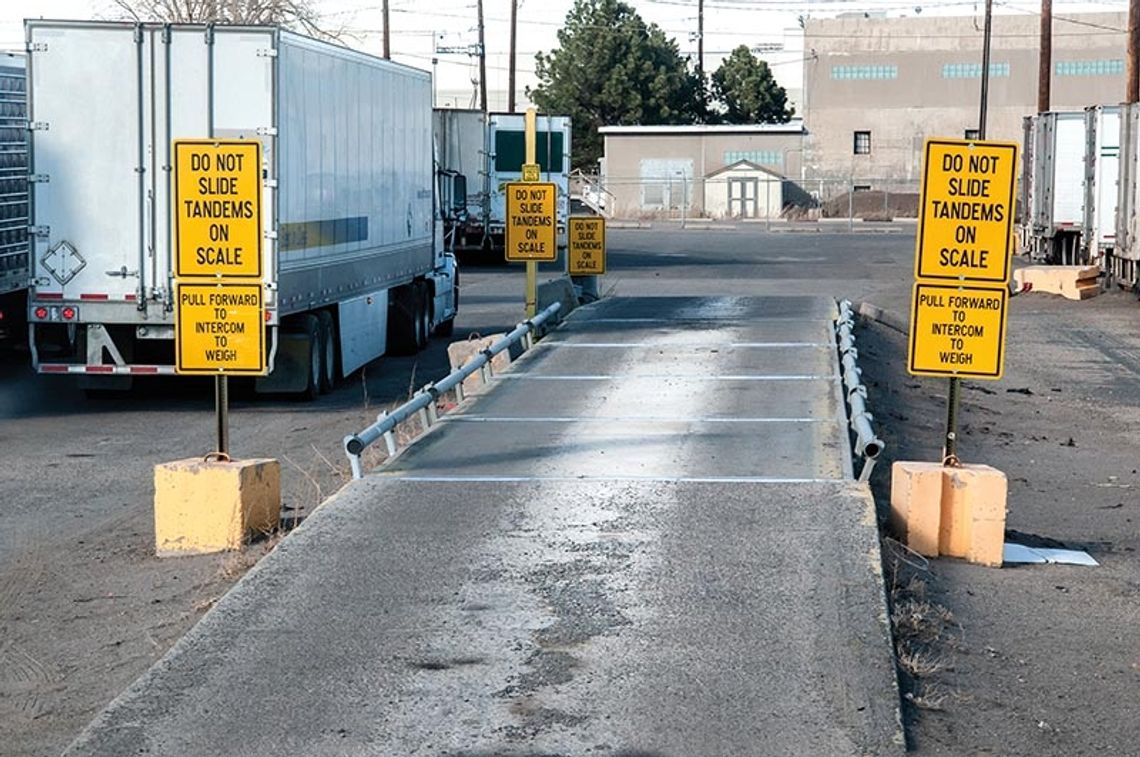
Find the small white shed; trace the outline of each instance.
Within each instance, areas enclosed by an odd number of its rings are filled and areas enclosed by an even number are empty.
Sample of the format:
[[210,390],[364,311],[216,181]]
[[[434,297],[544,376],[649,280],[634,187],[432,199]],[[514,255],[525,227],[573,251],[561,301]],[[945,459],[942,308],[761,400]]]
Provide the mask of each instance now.
[[704,180],[705,214],[711,218],[778,218],[783,208],[783,177],[747,160],[742,160],[708,174]]

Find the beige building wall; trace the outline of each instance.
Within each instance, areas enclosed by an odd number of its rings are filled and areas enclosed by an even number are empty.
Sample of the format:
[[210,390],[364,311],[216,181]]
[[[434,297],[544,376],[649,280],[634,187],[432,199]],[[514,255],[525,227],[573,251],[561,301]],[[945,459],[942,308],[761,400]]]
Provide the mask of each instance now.
[[748,160],[779,175],[798,178],[801,172],[802,124],[794,119],[790,124],[779,126],[763,125],[750,132],[746,127],[695,126],[691,127],[606,127],[601,130],[605,139],[604,186],[611,193],[615,216],[628,218],[643,216],[677,214],[683,207],[688,215],[705,215],[705,177],[740,160]]
[[[899,19],[849,18],[808,20],[805,32],[805,175],[810,178],[853,178],[862,184],[878,179],[918,180],[922,142],[927,136],[965,137],[967,129],[978,128],[982,38],[981,21],[973,16]],[[1052,110],[1082,110],[1088,105],[1118,103],[1124,95],[1125,12],[1068,16],[1054,19],[1052,94]],[[1039,17],[1031,14],[994,16],[987,131],[990,139],[1021,141],[1023,116],[1036,112]],[[870,131],[870,154],[854,154],[855,131]]]

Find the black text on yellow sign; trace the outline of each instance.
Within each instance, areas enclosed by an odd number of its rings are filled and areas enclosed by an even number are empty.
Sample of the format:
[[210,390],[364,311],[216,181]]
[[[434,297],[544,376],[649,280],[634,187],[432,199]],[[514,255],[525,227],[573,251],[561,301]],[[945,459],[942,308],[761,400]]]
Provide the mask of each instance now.
[[1011,271],[1013,208],[1016,186],[1017,145],[1012,143],[936,139],[926,141],[916,252],[916,278],[1002,283],[1008,281]]
[[1005,287],[973,286],[917,282],[914,287],[911,312],[908,369],[912,375],[946,377],[965,377],[981,379],[1000,379],[1003,373],[1008,291]]
[[512,182],[506,184],[506,260],[514,262],[537,261],[553,261],[557,259],[557,235],[556,212],[557,188],[554,183],[530,183]]
[[223,375],[231,374],[262,375],[266,374],[262,286],[255,283],[176,283],[176,374]]
[[605,219],[594,216],[583,216],[581,217],[571,217],[568,222],[568,274],[573,275],[600,275],[605,273],[606,265],[606,238]]
[[261,175],[260,142],[253,140],[179,140],[174,143],[174,175],[175,272],[177,277],[219,277],[260,278],[262,274]]

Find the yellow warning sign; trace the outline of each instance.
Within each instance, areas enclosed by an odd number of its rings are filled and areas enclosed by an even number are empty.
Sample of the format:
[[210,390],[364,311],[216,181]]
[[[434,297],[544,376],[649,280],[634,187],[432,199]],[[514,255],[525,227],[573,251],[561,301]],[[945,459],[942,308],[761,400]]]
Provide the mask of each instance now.
[[908,369],[912,375],[988,379],[1000,379],[1003,372],[1008,291],[1005,287],[973,286],[917,282],[914,287],[911,312]]
[[916,249],[916,278],[999,283],[1008,282],[1011,271],[1014,199],[1016,190],[1017,145],[1013,143],[958,140],[934,138],[926,141]]
[[175,273],[177,277],[239,277],[260,278],[262,274],[261,175],[260,143],[255,140],[177,140],[174,144],[174,175]]
[[606,231],[604,218],[593,216],[570,217],[568,224],[568,274],[573,275],[600,275],[605,273],[606,265]]
[[262,288],[259,283],[215,283],[178,281],[175,291],[176,374],[241,374],[264,375],[266,371],[264,340],[265,333]]
[[506,185],[506,260],[515,262],[536,261],[554,261],[557,257],[557,236],[556,213],[557,187],[552,183],[531,183],[511,182]]
[[528,164],[530,163],[522,165],[521,173],[523,182],[539,182],[541,178],[539,164]]

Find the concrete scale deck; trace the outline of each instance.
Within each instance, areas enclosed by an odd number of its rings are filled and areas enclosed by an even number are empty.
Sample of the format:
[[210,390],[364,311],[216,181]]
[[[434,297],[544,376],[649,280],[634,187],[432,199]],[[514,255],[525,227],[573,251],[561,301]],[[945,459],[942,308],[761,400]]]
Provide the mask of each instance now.
[[103,712],[72,746],[73,754],[266,755],[875,755],[903,752],[895,678],[886,622],[873,503],[865,486],[853,482],[831,328],[834,303],[811,297],[610,299],[579,311],[507,372],[381,471],[343,489],[265,559],[157,665]]

